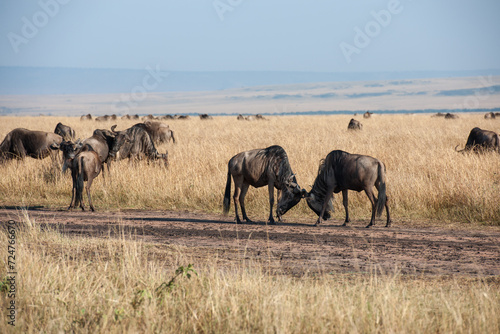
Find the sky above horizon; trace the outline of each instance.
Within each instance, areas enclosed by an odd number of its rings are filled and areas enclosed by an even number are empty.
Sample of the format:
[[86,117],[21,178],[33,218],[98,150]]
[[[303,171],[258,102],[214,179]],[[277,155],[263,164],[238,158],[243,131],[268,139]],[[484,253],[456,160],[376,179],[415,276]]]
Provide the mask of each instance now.
[[500,43],[498,39],[500,31],[500,1],[496,0],[396,0],[318,1],[278,0],[274,1],[254,0],[188,0],[178,1],[152,0],[148,1],[128,0],[44,0],[34,1],[0,0],[0,66],[103,68],[143,69],[147,67],[175,71],[308,71],[323,72],[408,71],[451,71],[500,69]]

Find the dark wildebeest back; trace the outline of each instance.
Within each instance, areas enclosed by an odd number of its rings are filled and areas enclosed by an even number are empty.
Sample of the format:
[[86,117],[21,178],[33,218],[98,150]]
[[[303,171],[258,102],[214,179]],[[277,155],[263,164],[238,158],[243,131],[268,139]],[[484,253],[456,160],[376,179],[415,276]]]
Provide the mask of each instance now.
[[[375,221],[375,215],[380,216],[385,206],[387,214],[387,222],[386,226],[390,226],[391,222],[387,203],[385,173],[385,167],[383,163],[377,159],[369,156],[348,153],[340,150],[336,150],[329,153],[325,159],[321,162],[317,176],[313,186],[306,198],[308,206],[319,216],[316,225],[319,225],[324,217],[324,213],[333,209],[330,202],[333,197],[333,193],[337,193],[342,191],[343,199],[343,203],[346,213],[345,225],[350,221],[348,211],[348,190],[353,190],[359,192],[364,190],[372,205],[372,214],[370,222],[367,227],[374,225]],[[373,193],[373,187],[376,187],[378,191],[378,200]]]
[[118,151],[117,160],[121,160],[127,158],[131,161],[136,160],[141,160],[144,156],[149,160],[163,160],[166,166],[168,163],[168,151],[164,154],[160,154],[157,150],[152,139],[148,132],[147,132],[143,123],[140,123],[118,133],[125,134],[130,138],[129,142],[124,143]]
[[281,146],[272,146],[264,149],[258,149],[242,152],[232,157],[228,163],[228,169],[226,186],[223,207],[224,214],[228,213],[230,205],[231,177],[233,178],[235,185],[235,189],[233,197],[235,208],[235,214],[237,223],[241,223],[238,213],[238,199],[240,204],[243,217],[248,223],[250,220],[246,214],[244,200],[249,186],[258,187],[268,186],[270,207],[269,220],[271,224],[275,223],[272,212],[274,201],[274,188],[278,189],[279,199],[277,210],[278,219],[290,209],[297,204],[306,192],[298,186],[295,176],[290,166],[286,152]]
[[15,159],[23,159],[27,156],[37,159],[43,159],[50,155],[54,158],[56,158],[58,145],[62,142],[63,138],[55,133],[40,131],[33,131],[22,128],[17,128],[8,133],[0,145],[0,161]]
[[85,209],[83,199],[84,180],[88,182],[86,188],[89,204],[91,211],[95,211],[91,198],[90,189],[94,178],[98,176],[102,168],[102,163],[99,159],[98,154],[89,145],[85,145],[85,150],[83,150],[75,156],[75,158],[71,160],[70,167],[72,174],[73,185],[72,190],[72,197],[70,205],[67,210],[69,210],[79,205],[83,212]]
[[458,115],[450,113],[446,113],[444,117],[446,119],[458,119],[459,117]]
[[362,130],[362,124],[358,121],[354,119],[351,119],[348,125],[348,130]]
[[368,111],[366,111],[363,115],[364,118],[370,118],[373,113]]
[[[468,137],[467,142],[464,149],[457,152],[472,151],[478,153],[485,151],[491,150],[500,153],[500,139],[498,134],[492,131],[487,130],[483,130],[475,126],[471,131]],[[457,149],[458,145],[454,148]]]
[[66,141],[70,141],[75,139],[75,131],[70,127],[59,122],[56,126],[54,133],[59,135]]
[[199,114],[200,119],[203,120],[210,120],[214,118],[210,115],[206,114]]
[[496,117],[495,113],[493,112],[488,112],[490,113],[486,113],[484,116],[485,119],[495,119]]

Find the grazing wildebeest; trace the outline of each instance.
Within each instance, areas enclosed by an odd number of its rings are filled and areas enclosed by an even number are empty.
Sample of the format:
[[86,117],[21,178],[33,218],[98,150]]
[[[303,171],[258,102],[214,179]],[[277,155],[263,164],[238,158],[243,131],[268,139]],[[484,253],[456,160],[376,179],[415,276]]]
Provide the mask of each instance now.
[[[493,131],[485,130],[476,127],[471,130],[466,143],[465,148],[457,152],[472,151],[477,153],[490,150],[500,152],[500,142],[499,135]],[[457,151],[458,144],[455,148],[456,152]]]
[[110,116],[108,115],[103,115],[105,116],[101,116],[95,117],[95,121],[100,122],[108,121],[110,118]]
[[81,121],[88,120],[92,120],[92,118],[91,114],[86,114],[88,115],[82,115],[80,119]]
[[496,117],[495,113],[491,112],[487,113],[484,116],[485,119],[495,119]]
[[459,117],[458,115],[450,113],[445,113],[447,114],[443,117],[446,119],[458,119]]
[[173,116],[169,114],[165,115],[160,117],[161,120],[169,120],[174,119],[174,116]]
[[144,123],[139,123],[125,130],[117,132],[120,134],[124,134],[129,138],[128,142],[124,143],[118,151],[116,158],[117,160],[121,160],[127,158],[132,162],[135,160],[141,160],[145,157],[149,160],[160,160],[164,162],[165,166],[168,165],[168,151],[164,154],[160,154],[157,150],[151,137],[147,131]]
[[210,115],[206,114],[199,114],[200,119],[203,120],[210,120],[214,118]]
[[[385,205],[387,216],[387,221],[386,228],[391,225],[390,215],[387,203],[385,172],[385,165],[379,160],[369,156],[353,154],[338,150],[334,150],[328,154],[326,158],[321,161],[316,179],[311,190],[306,196],[306,200],[309,207],[319,216],[315,225],[320,225],[327,210],[332,210],[331,201],[333,194],[342,191],[343,199],[343,204],[345,209],[346,215],[344,226],[350,221],[348,211],[348,190],[353,190],[359,192],[364,190],[372,205],[372,214],[370,222],[367,227],[374,225],[376,215],[380,216]],[[378,191],[378,199],[374,197],[373,187],[376,187]]]
[[191,119],[190,118],[190,116],[188,115],[174,115],[174,119],[185,120]]
[[245,117],[241,114],[240,113],[237,117],[237,120],[245,120]]
[[79,153],[71,160],[70,165],[73,183],[72,192],[72,197],[70,205],[67,210],[69,210],[80,204],[82,211],[85,211],[83,200],[83,195],[84,181],[87,181],[86,190],[91,211],[95,211],[91,198],[90,189],[94,178],[98,176],[102,168],[102,162],[99,158],[98,154],[94,151],[90,145],[87,144],[83,146],[86,148]]
[[156,117],[151,114],[150,114],[142,117],[141,116],[141,120],[145,121],[146,120],[154,120],[158,118]]
[[286,152],[281,146],[271,146],[264,149],[258,149],[242,152],[232,157],[228,163],[228,167],[227,180],[223,205],[223,210],[224,214],[228,213],[230,205],[231,177],[233,178],[235,186],[233,198],[235,209],[236,222],[241,223],[238,213],[238,199],[244,220],[251,222],[246,213],[244,201],[247,192],[250,185],[256,188],[268,185],[270,209],[268,222],[275,225],[272,211],[274,203],[274,188],[278,189],[278,195],[277,216],[279,220],[290,209],[298,203],[306,192],[305,190],[300,188],[290,166]]
[[358,121],[354,119],[351,119],[348,125],[348,130],[362,130],[362,126],[361,122]]
[[169,125],[160,122],[152,121],[147,120],[143,123],[139,123],[133,126],[143,126],[150,136],[152,140],[156,143],[168,143],[172,139],[175,145],[175,140],[174,133],[169,127]]
[[446,114],[442,113],[443,112],[439,112],[435,114],[430,117],[445,117]]
[[121,116],[121,119],[124,120],[130,120],[130,118],[131,118],[129,114],[128,114]]
[[8,133],[0,145],[0,162],[12,159],[23,159],[27,156],[37,159],[43,159],[50,155],[54,158],[56,158],[58,152],[56,147],[64,140],[61,136],[54,133],[41,131],[33,131],[22,128],[17,128]]
[[364,118],[370,118],[373,113],[368,111],[366,111],[363,115]]
[[70,127],[59,122],[56,126],[54,133],[60,135],[63,139],[64,140],[74,140],[75,136],[75,131]]

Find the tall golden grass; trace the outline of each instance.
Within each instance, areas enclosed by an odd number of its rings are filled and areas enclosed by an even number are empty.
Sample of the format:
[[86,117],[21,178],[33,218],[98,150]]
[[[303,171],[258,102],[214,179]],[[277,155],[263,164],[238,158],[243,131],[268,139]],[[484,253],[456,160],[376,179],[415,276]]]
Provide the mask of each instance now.
[[[217,265],[217,258],[207,258],[193,267],[185,266],[193,261],[184,248],[142,243],[122,231],[119,238],[69,238],[55,230],[41,226],[26,215],[22,222],[17,223],[16,256],[17,276],[16,303],[17,311],[15,327],[8,325],[7,310],[10,301],[5,290],[5,280],[0,281],[0,332],[35,333],[81,332],[86,333],[232,333],[243,332],[276,333],[499,333],[500,292],[498,278],[485,279],[432,277],[406,277],[396,273],[378,276],[376,268],[368,275],[344,274],[307,275],[300,278],[270,274],[265,270],[266,264],[247,260],[224,267]],[[7,231],[0,229],[0,240],[8,240]],[[7,268],[6,257],[0,258],[0,268]]]
[[[235,117],[217,117],[213,120],[203,121],[195,117],[187,121],[179,120],[167,122],[175,132],[177,143],[159,146],[160,152],[169,151],[170,165],[168,169],[143,162],[134,165],[124,160],[113,164],[110,177],[99,177],[91,187],[96,210],[117,210],[127,208],[173,210],[181,209],[220,213],[227,172],[227,162],[235,154],[241,151],[278,144],[287,151],[291,165],[301,186],[309,190],[316,176],[319,160],[335,149],[377,157],[386,164],[390,206],[394,219],[431,219],[482,223],[498,225],[500,221],[500,154],[460,154],[454,151],[456,144],[463,148],[470,130],[475,126],[499,132],[500,122],[495,120],[485,120],[482,114],[461,114],[458,120],[434,118],[427,114],[408,115],[375,115],[369,119],[359,117],[365,128],[358,132],[347,131],[350,115],[268,117],[268,121],[237,121]],[[71,193],[71,178],[69,173],[61,176],[52,169],[50,159],[40,161],[28,158],[24,161],[7,163],[0,167],[0,205],[45,206],[63,208],[70,204]],[[78,138],[88,138],[96,128],[107,128],[116,123],[119,129],[125,129],[136,122],[118,120],[114,122],[81,121],[76,117],[1,117],[0,138],[18,126],[34,130],[53,131],[58,121],[75,128]],[[267,188],[250,189],[247,198],[247,208],[250,218],[265,221],[268,208]],[[363,193],[353,193],[350,197],[350,207],[353,219],[370,219],[369,202]],[[287,213],[286,218],[314,216],[303,200],[298,206]],[[340,200],[335,200],[335,219],[343,219],[344,211]]]

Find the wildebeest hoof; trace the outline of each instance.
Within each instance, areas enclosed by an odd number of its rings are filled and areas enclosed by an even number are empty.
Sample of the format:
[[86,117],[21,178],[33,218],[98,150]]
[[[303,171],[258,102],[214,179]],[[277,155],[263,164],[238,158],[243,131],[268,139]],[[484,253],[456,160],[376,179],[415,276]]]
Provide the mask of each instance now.
[[348,222],[344,222],[342,226],[344,226],[342,227],[348,226]]
[[391,220],[389,223],[388,221],[385,227],[391,227],[392,224]]
[[371,223],[367,225],[366,228],[369,228],[374,225]]

